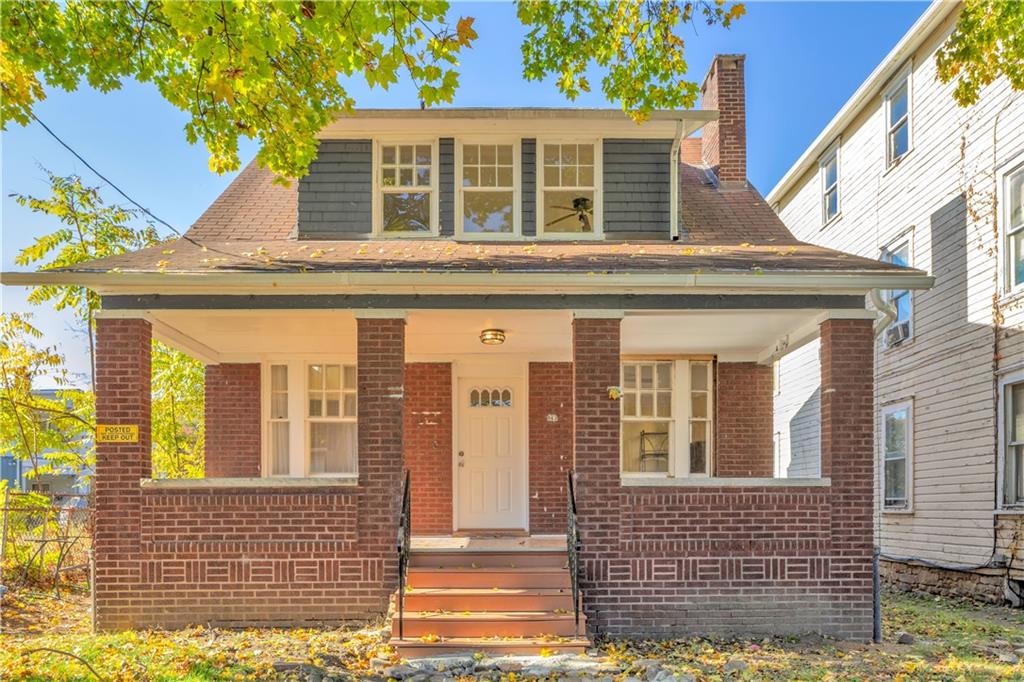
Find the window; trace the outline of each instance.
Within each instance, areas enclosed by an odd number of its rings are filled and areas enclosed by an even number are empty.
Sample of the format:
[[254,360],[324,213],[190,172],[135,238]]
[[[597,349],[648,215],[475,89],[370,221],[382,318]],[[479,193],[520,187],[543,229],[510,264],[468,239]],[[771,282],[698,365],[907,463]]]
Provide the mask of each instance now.
[[1007,289],[1012,290],[1018,287],[1024,286],[1024,166],[1020,166],[1005,176],[1004,202],[1005,210],[1004,228],[1006,241],[1006,271]]
[[1009,507],[1024,506],[1024,374],[1020,374],[1003,383],[1003,409],[1005,417],[1001,425],[1003,447],[1005,451],[1003,465],[1003,505]]
[[265,365],[264,378],[267,386],[264,397],[264,406],[266,442],[264,473],[270,476],[297,476],[348,475],[357,473],[357,374],[354,364],[292,361]]
[[269,438],[270,457],[269,470],[270,475],[277,476],[288,475],[290,467],[290,425],[288,419],[288,365],[272,365],[270,369],[270,405]]
[[519,153],[518,146],[513,144],[464,144],[460,145],[460,218],[458,229],[461,235],[467,236],[479,234],[500,235],[513,235],[519,233],[518,190],[518,177]]
[[377,231],[384,235],[391,236],[436,234],[437,230],[436,151],[434,143],[430,142],[412,143],[381,143],[377,149],[378,167],[377,175],[379,192],[377,196]]
[[[896,317],[886,331],[884,336],[885,344],[890,347],[898,345],[910,338],[912,331],[911,321],[912,307],[911,291],[907,290],[890,290],[885,293],[884,298],[896,310]],[[882,250],[882,261],[906,267],[910,267],[910,242],[909,238],[892,247],[888,247]]]
[[656,474],[666,476],[708,476],[710,472],[712,417],[712,381],[710,361],[685,360],[625,361],[621,369],[621,461],[623,474]]
[[885,98],[887,166],[893,165],[909,152],[910,146],[910,78],[907,72],[887,93]]
[[508,408],[512,407],[512,391],[508,388],[474,388],[470,393],[470,407],[497,407]]
[[822,197],[822,224],[825,225],[838,215],[839,211],[839,149],[837,145],[824,155],[819,163],[821,177]]
[[881,441],[882,451],[882,489],[883,507],[888,510],[906,510],[910,509],[911,465],[913,432],[911,404],[907,402],[888,406],[882,409]]
[[308,437],[308,473],[314,474],[354,473],[357,450],[356,437],[356,370],[354,366],[334,364],[309,364],[308,369],[307,387],[309,432]]
[[540,209],[538,235],[559,235],[575,238],[600,234],[599,154],[597,143],[540,143],[541,152],[539,156],[540,174],[538,205]]

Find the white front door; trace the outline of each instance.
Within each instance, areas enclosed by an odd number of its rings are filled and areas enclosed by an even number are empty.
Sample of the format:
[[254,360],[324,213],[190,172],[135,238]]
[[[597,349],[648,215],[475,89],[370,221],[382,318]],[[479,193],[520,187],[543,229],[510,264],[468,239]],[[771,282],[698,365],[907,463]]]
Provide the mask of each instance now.
[[524,432],[525,397],[521,379],[505,377],[467,378],[459,378],[458,399],[458,437],[456,445],[457,508],[457,529],[526,529],[526,456]]

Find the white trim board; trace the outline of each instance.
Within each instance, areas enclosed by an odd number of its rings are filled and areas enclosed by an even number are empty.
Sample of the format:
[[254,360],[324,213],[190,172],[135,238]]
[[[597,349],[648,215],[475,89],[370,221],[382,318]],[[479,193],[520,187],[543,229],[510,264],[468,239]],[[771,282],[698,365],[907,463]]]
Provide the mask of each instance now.
[[758,293],[775,294],[797,292],[863,295],[872,289],[927,289],[934,285],[934,276],[912,271],[777,272],[761,271],[723,273],[701,272],[610,274],[598,277],[582,272],[548,273],[370,272],[271,273],[168,272],[164,273],[13,272],[0,273],[0,284],[17,286],[66,285],[87,286],[101,295],[136,295],[177,293],[239,295],[282,294],[444,294],[467,293],[551,294],[553,288],[564,294],[609,294]]

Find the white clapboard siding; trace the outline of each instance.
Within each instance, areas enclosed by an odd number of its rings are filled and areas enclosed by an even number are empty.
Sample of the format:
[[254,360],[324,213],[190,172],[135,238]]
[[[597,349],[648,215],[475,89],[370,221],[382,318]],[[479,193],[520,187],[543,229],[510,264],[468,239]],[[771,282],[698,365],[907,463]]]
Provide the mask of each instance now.
[[[980,563],[988,560],[993,548],[993,513],[996,490],[996,413],[993,390],[998,370],[1024,364],[1024,297],[1005,297],[1000,279],[997,227],[993,214],[997,170],[1024,159],[1024,93],[1013,93],[1004,80],[985,88],[978,104],[964,110],[950,96],[954,86],[938,83],[933,55],[956,21],[953,15],[912,56],[912,148],[895,168],[885,169],[884,107],[881,94],[864,107],[840,137],[841,216],[822,228],[818,168],[811,169],[777,201],[779,214],[799,239],[874,258],[904,234],[910,236],[913,266],[929,271],[938,278],[934,290],[913,293],[913,339],[898,348],[876,347],[876,406],[912,399],[915,413],[912,504],[911,513],[881,513],[877,530],[884,553],[955,563]],[[819,445],[797,417],[806,403],[816,401],[819,382],[818,345],[813,343],[781,359],[780,388],[775,399],[779,475],[791,475],[792,454]]]

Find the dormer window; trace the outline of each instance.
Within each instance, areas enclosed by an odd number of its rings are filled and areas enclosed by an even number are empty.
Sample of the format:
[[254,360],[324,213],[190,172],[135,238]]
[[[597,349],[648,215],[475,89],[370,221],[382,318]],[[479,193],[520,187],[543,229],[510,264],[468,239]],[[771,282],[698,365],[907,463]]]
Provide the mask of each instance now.
[[377,163],[375,201],[375,233],[387,236],[425,236],[436,235],[438,231],[437,153],[436,141],[425,140],[394,143],[380,142],[376,151]]
[[540,142],[538,197],[538,234],[549,237],[558,236],[574,239],[601,235],[600,152],[597,142]]
[[455,174],[461,178],[457,191],[457,235],[467,237],[484,235],[491,236],[512,236],[520,234],[519,187],[520,145],[512,143],[480,143],[460,142],[456,153],[458,166]]

